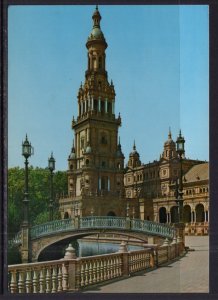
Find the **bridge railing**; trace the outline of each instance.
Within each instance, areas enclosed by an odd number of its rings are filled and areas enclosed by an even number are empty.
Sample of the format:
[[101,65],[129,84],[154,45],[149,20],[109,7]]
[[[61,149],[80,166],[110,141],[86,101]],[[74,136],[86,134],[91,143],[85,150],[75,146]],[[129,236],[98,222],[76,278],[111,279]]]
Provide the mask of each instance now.
[[126,227],[126,218],[122,217],[114,217],[94,216],[90,216],[88,217],[84,217],[80,218],[80,227],[81,229],[94,228],[104,228],[125,229]]
[[145,220],[133,219],[131,221],[131,229],[135,231],[139,231],[154,235],[158,235],[166,238],[166,237],[171,239],[175,236],[176,232],[175,228],[172,227],[168,225]]
[[[182,254],[184,250],[183,244],[180,240],[176,241],[175,240],[170,244],[168,240],[161,246],[154,245],[141,250],[127,251],[126,244],[122,241],[119,251],[116,253],[100,255],[89,257],[76,258],[74,255],[72,259],[69,254],[70,252],[66,253],[64,259],[59,260],[17,265],[12,265],[8,267],[8,289],[10,293],[57,293],[80,290],[86,287],[111,280],[115,278],[123,278],[139,271],[155,268],[164,263],[168,262]],[[71,244],[66,251],[71,248],[72,250]]]
[[21,244],[21,231],[19,231],[14,237],[14,238],[8,241],[8,246],[11,246]]
[[30,233],[31,239],[37,238],[43,236],[54,233],[62,232],[67,231],[73,229],[75,229],[75,223],[73,219],[64,219],[62,220],[57,220],[34,226],[31,228]]
[[[72,230],[87,229],[99,229],[97,228],[106,229],[118,229],[136,231],[143,232],[146,234],[159,236],[172,239],[176,235],[176,230],[171,226],[150,221],[144,220],[135,219],[131,219],[123,217],[93,216],[83,217],[78,218],[70,219],[57,220],[34,226],[30,229],[30,238],[33,239],[49,235]],[[21,232],[19,232],[15,238],[8,243],[15,244],[21,241]]]

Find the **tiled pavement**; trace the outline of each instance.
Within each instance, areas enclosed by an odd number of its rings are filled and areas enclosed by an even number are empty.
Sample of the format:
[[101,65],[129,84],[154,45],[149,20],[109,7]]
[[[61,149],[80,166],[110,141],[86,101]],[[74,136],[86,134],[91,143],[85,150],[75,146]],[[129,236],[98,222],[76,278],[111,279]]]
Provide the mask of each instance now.
[[196,250],[187,253],[184,257],[173,263],[159,268],[153,271],[138,275],[102,286],[100,286],[84,291],[86,293],[209,293],[209,238],[207,237],[194,236],[192,237],[186,237],[186,246]]

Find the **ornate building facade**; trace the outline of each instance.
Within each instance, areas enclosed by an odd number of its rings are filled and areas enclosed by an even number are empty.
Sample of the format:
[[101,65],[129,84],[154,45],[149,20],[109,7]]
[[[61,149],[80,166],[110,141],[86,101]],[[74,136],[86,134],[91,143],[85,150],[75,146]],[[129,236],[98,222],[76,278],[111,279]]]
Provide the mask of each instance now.
[[61,199],[59,201],[62,218],[73,217],[78,214],[84,216],[92,214],[99,215],[123,215],[125,206],[123,177],[124,175],[124,157],[118,137],[118,129],[121,124],[121,116],[115,117],[115,90],[112,80],[109,84],[106,68],[106,52],[107,44],[103,33],[100,26],[101,16],[97,7],[92,17],[93,21],[93,27],[86,44],[88,53],[87,69],[85,73],[85,82],[80,87],[78,93],[78,118],[72,120],[72,128],[74,132],[75,141],[68,159],[68,196]]
[[[176,143],[173,141],[171,131],[169,131],[168,138],[164,145],[163,152],[160,159],[147,164],[142,164],[140,160],[140,156],[136,149],[134,142],[133,150],[130,154],[126,172],[124,176],[124,182],[129,210],[130,216],[165,223],[174,223],[178,222],[178,208],[176,200],[177,183],[180,171],[180,162],[176,150]],[[183,209],[183,219],[186,224],[186,234],[207,234],[209,221],[209,166],[208,162],[188,159],[183,156],[182,162],[183,200],[184,198]]]

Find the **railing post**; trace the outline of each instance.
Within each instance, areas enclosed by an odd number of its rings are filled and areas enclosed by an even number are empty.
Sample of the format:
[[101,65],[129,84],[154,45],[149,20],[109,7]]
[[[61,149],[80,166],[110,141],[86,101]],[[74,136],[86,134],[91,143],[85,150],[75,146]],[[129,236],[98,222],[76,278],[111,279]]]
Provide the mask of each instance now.
[[117,252],[122,253],[122,276],[127,277],[125,276],[129,276],[129,266],[128,255],[128,251],[127,247],[126,242],[122,241],[120,245],[119,251]]
[[75,229],[79,229],[80,227],[80,216],[75,216]]
[[149,263],[151,268],[154,268],[155,264],[154,253],[154,248],[151,248],[150,257],[150,262]]
[[171,260],[170,259],[170,253],[169,240],[167,237],[164,241],[163,246],[167,247],[167,261]]
[[75,249],[71,246],[73,245],[69,244],[68,248],[67,248],[65,253],[64,260],[67,260],[69,264],[68,265],[67,271],[68,273],[68,285],[67,290],[69,291],[73,291],[77,290],[76,281],[76,274],[77,262],[76,258]]
[[130,217],[126,217],[126,224],[125,228],[128,230],[132,229],[131,228],[131,224]]

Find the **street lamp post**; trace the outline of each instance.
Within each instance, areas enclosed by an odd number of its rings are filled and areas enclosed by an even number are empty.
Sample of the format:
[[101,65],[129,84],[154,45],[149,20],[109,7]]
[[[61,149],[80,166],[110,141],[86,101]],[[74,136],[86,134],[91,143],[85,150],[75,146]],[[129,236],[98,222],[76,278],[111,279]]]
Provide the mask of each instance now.
[[50,171],[50,193],[49,210],[49,221],[52,221],[53,219],[53,208],[54,204],[53,189],[53,172],[55,169],[55,160],[53,156],[53,153],[51,153],[51,157],[48,160],[48,167]]
[[182,175],[183,177],[182,162],[183,156],[185,152],[184,146],[185,142],[184,136],[183,138],[181,134],[181,129],[180,132],[176,142],[177,146],[177,150],[176,150],[179,157],[180,166],[179,179],[179,186],[177,183],[176,199],[177,197],[176,201],[179,208],[179,222],[183,223],[183,201],[184,203],[183,196],[183,184]]
[[180,167],[179,178],[179,185],[177,181],[176,186],[176,200],[178,207],[179,210],[178,215],[178,223],[174,225],[177,229],[177,234],[180,238],[182,241],[182,246],[184,249],[185,243],[185,236],[184,232],[185,226],[183,218],[183,201],[184,203],[183,196],[183,183],[182,178],[183,174],[182,165],[182,161],[185,151],[184,147],[185,141],[184,137],[182,137],[181,133],[181,129],[180,132],[176,142],[177,146],[176,150],[179,158]]
[[22,238],[21,254],[22,262],[24,263],[28,263],[30,259],[29,237],[29,215],[28,206],[29,202],[28,195],[29,197],[28,180],[28,159],[32,154],[33,156],[33,148],[28,140],[27,136],[26,134],[26,138],[24,142],[22,142],[22,155],[24,156],[25,160],[25,188],[24,192],[23,209],[23,222],[21,228],[21,240]]
[[24,156],[25,160],[25,187],[23,205],[24,203],[24,212],[23,221],[23,225],[27,225],[28,227],[29,222],[28,209],[28,205],[29,201],[28,197],[29,193],[28,186],[28,159],[32,154],[33,156],[33,148],[29,142],[26,134],[26,139],[22,144],[22,155]]

